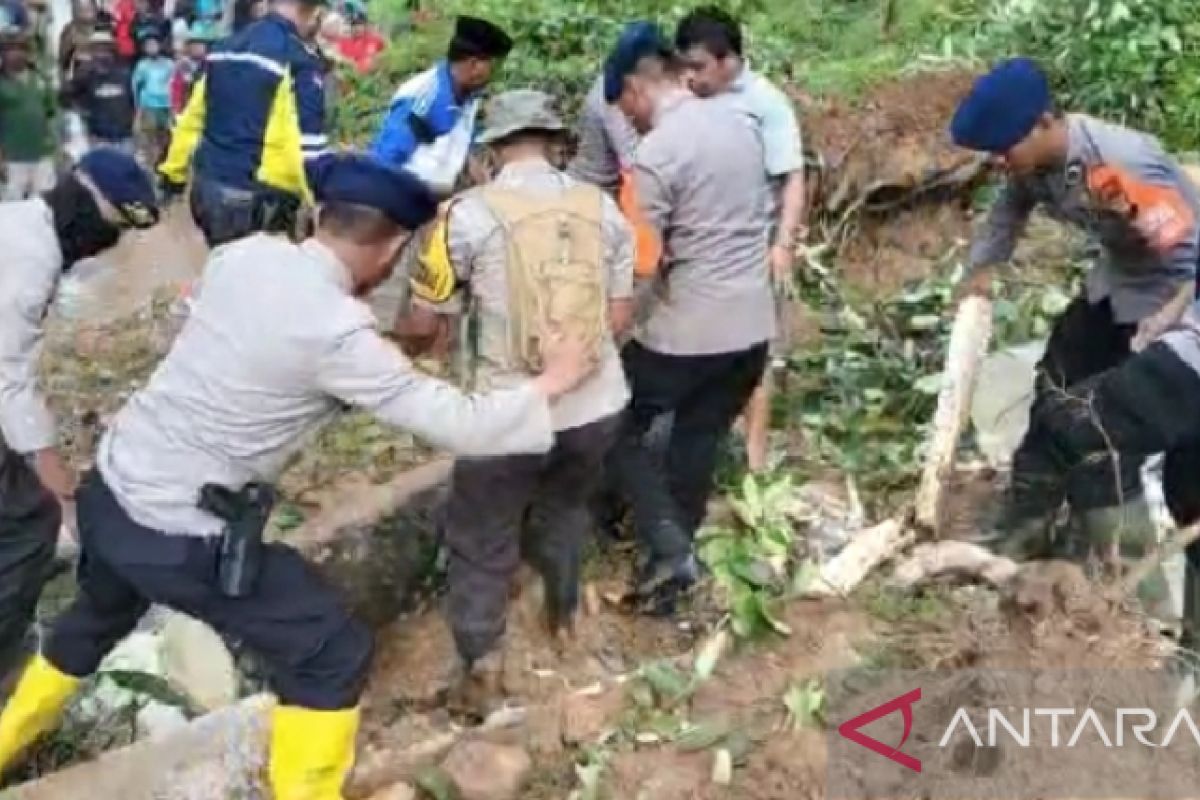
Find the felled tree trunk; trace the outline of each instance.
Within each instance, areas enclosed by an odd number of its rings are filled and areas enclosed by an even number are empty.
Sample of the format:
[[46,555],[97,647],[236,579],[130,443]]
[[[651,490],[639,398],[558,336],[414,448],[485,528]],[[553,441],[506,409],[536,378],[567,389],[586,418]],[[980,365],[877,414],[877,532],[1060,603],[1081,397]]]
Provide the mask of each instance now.
[[936,536],[941,535],[944,519],[946,490],[953,471],[956,451],[961,433],[968,419],[976,375],[987,350],[992,328],[992,309],[990,300],[969,296],[961,304],[954,320],[938,403],[916,500],[916,522]]

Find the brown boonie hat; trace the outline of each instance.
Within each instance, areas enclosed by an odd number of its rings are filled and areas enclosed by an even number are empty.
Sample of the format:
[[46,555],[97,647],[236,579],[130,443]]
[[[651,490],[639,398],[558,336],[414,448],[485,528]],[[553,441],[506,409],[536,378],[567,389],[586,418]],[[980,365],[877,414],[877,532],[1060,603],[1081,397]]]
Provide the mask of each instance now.
[[491,144],[521,131],[534,130],[561,132],[566,130],[566,126],[556,109],[553,98],[547,93],[529,89],[505,91],[491,99],[485,109],[486,117],[485,126],[478,139],[481,144]]

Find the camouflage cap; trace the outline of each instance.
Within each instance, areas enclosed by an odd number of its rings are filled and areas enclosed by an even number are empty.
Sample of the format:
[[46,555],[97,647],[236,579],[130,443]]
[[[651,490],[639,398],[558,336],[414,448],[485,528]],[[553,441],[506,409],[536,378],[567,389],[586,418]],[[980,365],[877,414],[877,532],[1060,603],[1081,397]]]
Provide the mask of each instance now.
[[532,130],[559,132],[566,130],[566,126],[554,106],[554,99],[544,92],[526,89],[502,92],[487,103],[485,128],[477,140],[482,144],[491,144],[521,131]]

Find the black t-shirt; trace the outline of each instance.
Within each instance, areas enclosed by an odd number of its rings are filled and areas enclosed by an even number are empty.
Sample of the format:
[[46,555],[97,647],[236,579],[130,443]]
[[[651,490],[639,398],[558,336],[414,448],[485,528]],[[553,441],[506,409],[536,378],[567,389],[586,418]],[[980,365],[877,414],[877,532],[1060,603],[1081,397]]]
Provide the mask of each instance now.
[[89,134],[102,140],[113,141],[131,138],[134,116],[134,104],[131,85],[131,73],[127,67],[118,62],[110,65],[90,65],[73,84],[72,98],[83,117]]

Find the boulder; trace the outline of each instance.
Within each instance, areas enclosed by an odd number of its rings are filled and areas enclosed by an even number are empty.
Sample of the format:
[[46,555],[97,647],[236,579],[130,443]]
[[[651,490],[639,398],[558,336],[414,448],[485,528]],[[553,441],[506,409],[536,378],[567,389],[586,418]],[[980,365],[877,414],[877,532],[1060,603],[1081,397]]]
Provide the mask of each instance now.
[[504,746],[480,740],[467,740],[456,745],[444,762],[442,768],[455,785],[462,800],[517,800],[532,769],[532,760],[526,751],[518,747]]

